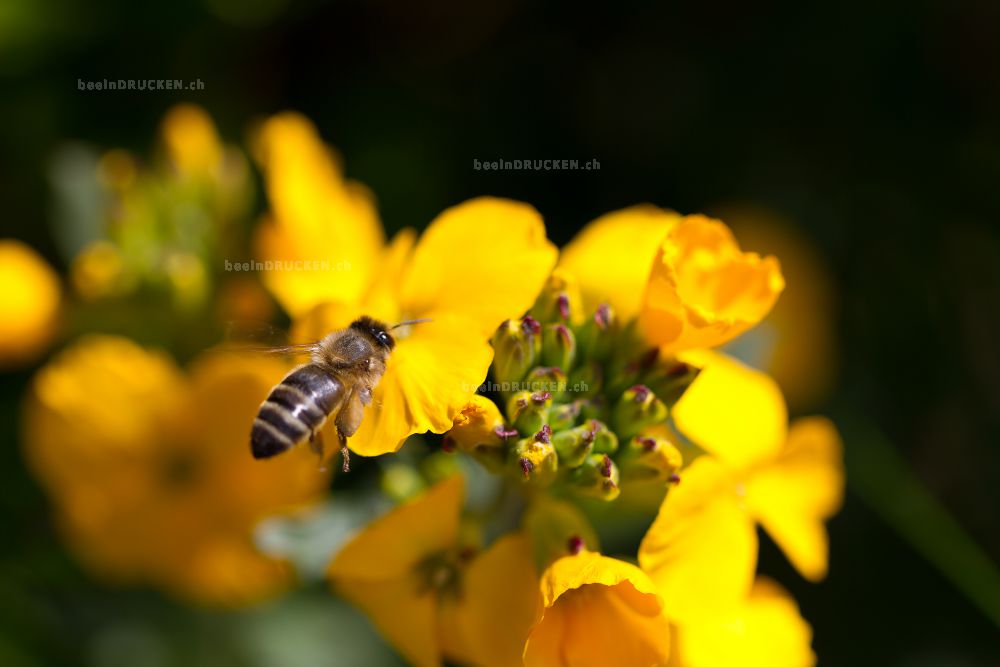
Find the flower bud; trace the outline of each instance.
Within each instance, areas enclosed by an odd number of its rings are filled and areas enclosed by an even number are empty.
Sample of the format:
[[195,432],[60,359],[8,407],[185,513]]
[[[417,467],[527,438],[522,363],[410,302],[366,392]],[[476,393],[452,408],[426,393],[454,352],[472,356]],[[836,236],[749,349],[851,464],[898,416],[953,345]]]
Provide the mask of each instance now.
[[603,384],[603,370],[601,364],[597,362],[591,361],[582,364],[571,372],[567,380],[567,391],[579,396],[592,396],[596,395],[601,391]]
[[590,420],[585,424],[594,434],[594,453],[599,454],[614,454],[618,449],[619,445],[619,441],[616,433],[611,430],[600,420]]
[[588,424],[556,432],[551,439],[559,458],[560,465],[565,467],[574,468],[582,464],[591,453],[594,446],[595,432]]
[[606,398],[599,394],[588,398],[580,402],[581,408],[580,415],[582,420],[590,420],[595,419],[603,422],[607,421],[609,412]]
[[537,434],[519,440],[512,450],[511,455],[516,475],[526,483],[541,485],[548,485],[555,479],[558,468],[558,458],[552,442],[551,429],[546,425],[541,428]]
[[546,421],[552,402],[552,396],[550,392],[541,391],[537,392],[520,391],[509,399],[507,413],[511,420],[514,428],[521,434],[530,434],[539,431]]
[[527,373],[538,361],[541,350],[541,328],[537,321],[529,317],[519,320],[506,320],[496,331],[491,342],[494,349],[493,371],[497,383],[516,383],[521,381]]
[[603,303],[597,309],[577,330],[577,340],[581,358],[602,361],[608,358],[613,348],[619,324],[614,310],[607,304]]
[[577,424],[580,416],[582,401],[574,401],[569,403],[554,405],[549,412],[548,419],[548,423],[554,431],[560,431],[566,429],[571,428]]
[[554,401],[559,402],[564,396],[566,392],[567,382],[566,374],[559,367],[538,367],[531,370],[524,380],[525,388],[533,392],[545,392],[551,394]]
[[619,481],[619,471],[610,457],[605,454],[592,454],[585,459],[584,463],[573,470],[569,477],[572,487],[577,493],[607,501],[614,500],[620,494]]
[[575,280],[564,272],[557,270],[551,274],[530,311],[530,315],[542,322],[552,322],[568,324],[579,324],[582,314],[580,292]]
[[647,387],[643,385],[635,385],[624,392],[613,409],[611,422],[614,430],[621,438],[630,438],[649,426],[660,423],[666,420],[668,412],[666,405]]
[[453,426],[444,436],[442,447],[445,451],[459,450],[471,455],[491,471],[496,471],[502,466],[505,456],[505,435],[508,431],[504,425],[503,419],[495,403],[484,396],[474,395],[463,409],[453,418]]
[[679,450],[666,439],[640,436],[636,436],[625,445],[618,457],[618,462],[621,472],[621,476],[624,481],[658,481],[669,482],[682,464],[682,456]]
[[575,336],[569,328],[562,324],[554,324],[544,326],[542,337],[542,351],[541,360],[544,365],[568,370],[573,367],[576,355],[576,343]]
[[658,366],[656,375],[651,377],[649,383],[659,398],[668,406],[673,406],[698,376],[700,369],[684,362],[673,360],[662,364],[662,369]]

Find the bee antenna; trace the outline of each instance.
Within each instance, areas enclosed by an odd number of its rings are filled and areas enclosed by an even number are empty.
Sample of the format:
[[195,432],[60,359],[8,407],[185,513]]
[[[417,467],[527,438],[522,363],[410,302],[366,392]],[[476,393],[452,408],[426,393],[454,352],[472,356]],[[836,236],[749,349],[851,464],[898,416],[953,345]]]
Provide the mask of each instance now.
[[430,318],[425,318],[423,319],[419,319],[403,321],[393,325],[389,328],[392,330],[404,326],[409,325],[429,322],[434,321]]

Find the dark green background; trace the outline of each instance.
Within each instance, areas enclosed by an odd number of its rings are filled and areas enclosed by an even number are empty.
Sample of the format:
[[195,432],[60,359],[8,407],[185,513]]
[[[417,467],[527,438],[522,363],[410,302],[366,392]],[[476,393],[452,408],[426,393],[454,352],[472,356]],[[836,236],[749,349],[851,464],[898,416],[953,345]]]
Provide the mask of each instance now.
[[[789,219],[817,244],[833,268],[841,305],[838,326],[843,363],[839,388],[823,411],[842,421],[849,465],[869,465],[871,440],[885,439],[994,563],[1000,558],[1000,236],[1000,5],[992,2],[620,2],[599,10],[576,3],[329,3],[289,0],[255,22],[220,19],[236,1],[154,3],[110,2],[79,4],[63,0],[18,0],[0,19],[0,233],[27,240],[60,265],[47,226],[52,200],[45,174],[53,152],[68,139],[148,153],[164,110],[183,99],[206,106],[229,141],[241,143],[249,120],[287,108],[304,111],[343,154],[348,174],[375,190],[386,227],[422,226],[444,207],[483,193],[530,201],[544,214],[552,240],[563,243],[598,214],[645,200],[687,212],[708,211],[739,201],[764,206]],[[860,494],[850,487],[844,511],[832,521],[832,576],[818,587],[801,582],[769,542],[763,546],[762,568],[790,586],[815,629],[815,647],[825,665],[1000,665],[1000,633],[992,622],[891,528],[863,499],[872,497],[871,485]],[[95,661],[82,648],[90,631],[135,615],[210,645],[219,619],[183,614],[152,594],[107,592],[89,581],[56,546],[42,494],[24,472],[15,443],[17,406],[28,372],[3,376],[2,506],[6,524],[0,546],[0,649],[38,665]],[[198,92],[79,92],[77,79],[201,78],[206,88]],[[473,159],[598,158],[598,172],[488,172],[472,170]],[[901,496],[894,511],[921,523],[918,509]],[[948,553],[949,534],[930,536]],[[864,468],[861,477],[879,480],[879,469]]]

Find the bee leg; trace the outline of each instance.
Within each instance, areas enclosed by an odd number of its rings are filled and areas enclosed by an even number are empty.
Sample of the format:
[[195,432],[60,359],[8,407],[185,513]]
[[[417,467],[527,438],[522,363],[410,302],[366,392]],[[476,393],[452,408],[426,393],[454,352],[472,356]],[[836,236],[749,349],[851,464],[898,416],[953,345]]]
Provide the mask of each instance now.
[[342,459],[342,469],[344,473],[350,472],[350,453],[346,443],[346,437],[338,430],[338,434],[340,442],[340,451]]

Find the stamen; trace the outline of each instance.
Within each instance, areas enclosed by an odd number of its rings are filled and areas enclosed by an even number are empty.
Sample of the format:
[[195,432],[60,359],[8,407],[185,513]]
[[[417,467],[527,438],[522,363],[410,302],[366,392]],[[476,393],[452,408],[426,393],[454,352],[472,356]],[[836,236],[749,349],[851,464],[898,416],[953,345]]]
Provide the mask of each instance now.
[[552,432],[551,428],[548,424],[544,424],[541,428],[539,432],[534,435],[536,441],[548,444],[551,442],[551,438]]
[[519,464],[525,478],[528,478],[534,469],[534,464],[527,458],[523,457],[519,459]]
[[573,535],[568,540],[567,548],[571,555],[578,555],[585,547],[585,541],[578,535]]
[[610,478],[612,474],[612,461],[610,457],[605,454],[602,460],[600,472],[603,477]]
[[[494,432],[497,436],[504,440],[514,437],[518,435],[518,431],[515,429],[508,429],[503,425],[495,427]],[[524,407],[523,405],[518,407]]]
[[529,315],[526,315],[522,320],[521,325],[525,334],[540,335],[542,328],[540,323],[535,319]]

